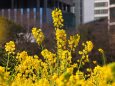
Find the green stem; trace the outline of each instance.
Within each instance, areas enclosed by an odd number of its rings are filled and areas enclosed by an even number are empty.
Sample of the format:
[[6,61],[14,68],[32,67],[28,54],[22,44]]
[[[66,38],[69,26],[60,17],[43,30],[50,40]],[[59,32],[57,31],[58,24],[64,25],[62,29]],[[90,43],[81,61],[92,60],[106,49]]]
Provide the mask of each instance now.
[[104,54],[102,54],[103,65],[106,65],[106,58]]
[[78,67],[78,72],[81,66],[82,60],[82,59],[81,57],[80,62],[80,63]]
[[8,58],[6,68],[6,73],[8,69],[9,59],[10,57],[8,53]]

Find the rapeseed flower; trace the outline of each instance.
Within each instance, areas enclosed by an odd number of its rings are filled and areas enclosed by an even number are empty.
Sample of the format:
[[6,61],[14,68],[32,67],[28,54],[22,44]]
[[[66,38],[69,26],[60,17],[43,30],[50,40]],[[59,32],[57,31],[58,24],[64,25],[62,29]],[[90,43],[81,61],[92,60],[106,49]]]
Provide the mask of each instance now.
[[9,54],[14,54],[15,49],[15,45],[14,41],[9,41],[11,42],[6,43],[5,47],[5,51]]
[[66,40],[67,42],[66,38],[66,34],[65,30],[56,29],[56,35],[57,47],[59,49],[65,49],[66,47]]
[[44,35],[41,29],[33,28],[32,29],[32,33],[35,39],[39,46],[40,45],[41,45],[44,40]]
[[98,51],[103,54],[104,54],[104,50],[100,48],[99,47]]
[[68,47],[69,47],[71,51],[75,51],[76,47],[77,47],[80,40],[80,35],[77,34],[73,36],[70,36],[70,39],[68,41]]
[[63,27],[63,23],[64,21],[62,15],[62,11],[60,9],[56,8],[56,9],[52,11],[52,13],[53,23],[55,28],[59,28]]

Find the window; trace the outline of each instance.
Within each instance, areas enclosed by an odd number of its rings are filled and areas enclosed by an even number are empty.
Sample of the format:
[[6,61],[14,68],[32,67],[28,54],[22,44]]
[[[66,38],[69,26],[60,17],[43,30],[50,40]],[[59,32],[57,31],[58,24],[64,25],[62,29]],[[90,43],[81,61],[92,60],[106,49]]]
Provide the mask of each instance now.
[[115,0],[110,0],[110,4],[115,4]]
[[95,10],[94,13],[97,14],[107,14],[108,13],[108,9],[103,9],[105,10]]
[[108,3],[106,2],[98,2],[100,3],[95,3],[95,7],[107,7],[108,5]]

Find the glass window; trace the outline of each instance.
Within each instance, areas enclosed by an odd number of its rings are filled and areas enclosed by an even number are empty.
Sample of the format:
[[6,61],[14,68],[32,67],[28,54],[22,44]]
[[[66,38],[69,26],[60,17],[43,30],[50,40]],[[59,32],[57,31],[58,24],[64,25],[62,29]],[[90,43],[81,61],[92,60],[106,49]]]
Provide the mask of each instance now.
[[95,7],[107,7],[108,5],[108,3],[106,2],[97,2],[99,3],[95,3]]
[[94,13],[97,14],[107,14],[108,13],[108,9],[103,9],[105,10],[95,10]]
[[110,0],[110,4],[115,4],[115,0]]

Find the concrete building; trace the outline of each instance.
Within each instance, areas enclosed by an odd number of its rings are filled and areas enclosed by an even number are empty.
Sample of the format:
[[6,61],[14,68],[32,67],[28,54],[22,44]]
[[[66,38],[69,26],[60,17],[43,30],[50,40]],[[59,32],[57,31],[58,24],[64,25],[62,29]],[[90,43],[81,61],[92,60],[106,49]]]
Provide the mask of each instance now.
[[109,15],[108,12],[109,0],[94,0],[94,17],[95,21],[97,19],[105,18],[108,18]]
[[93,16],[94,12],[93,10],[94,8],[94,3],[93,5],[94,1],[95,0],[83,0],[83,23],[86,23],[94,20],[94,14]]
[[75,5],[75,9],[74,13],[75,11],[76,21],[76,28],[79,24],[83,24],[94,20],[94,0],[74,0]]
[[114,48],[115,44],[115,0],[110,0],[109,5],[109,10],[108,23],[108,30],[110,39],[109,40],[110,47],[112,54],[113,52],[115,56],[115,46]]
[[115,25],[115,0],[110,0],[109,5],[109,17],[108,18],[109,22]]
[[63,13],[67,18],[70,15],[69,19],[71,20],[65,22],[65,24],[69,24],[69,21],[71,25],[72,20],[74,23],[73,19],[74,19],[73,15],[71,11],[71,7],[73,6],[73,2],[72,1],[74,0],[0,0],[0,15],[6,17],[11,20],[15,21],[16,23],[20,24],[26,28],[30,28],[34,26],[41,26],[45,24],[49,24],[48,25],[52,24],[51,13],[52,9],[56,8],[60,8],[63,12]]

